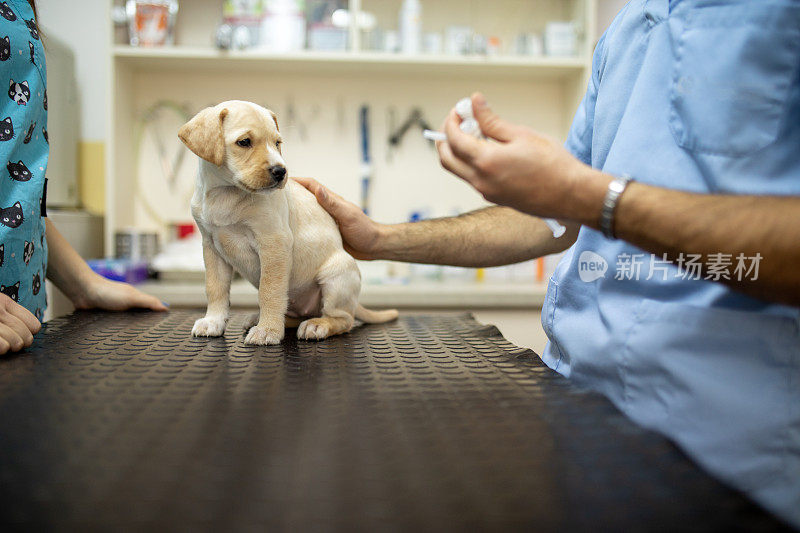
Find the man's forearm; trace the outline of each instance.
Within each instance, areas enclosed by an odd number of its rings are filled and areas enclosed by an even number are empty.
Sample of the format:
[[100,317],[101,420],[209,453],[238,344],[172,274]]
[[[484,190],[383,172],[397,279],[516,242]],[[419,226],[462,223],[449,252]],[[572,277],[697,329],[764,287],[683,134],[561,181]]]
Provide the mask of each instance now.
[[[731,272],[739,255],[750,258],[760,256],[757,278],[752,273],[742,279],[733,275],[717,280],[747,294],[766,300],[800,306],[800,197],[790,197],[718,195],[689,193],[645,185],[633,182],[621,196],[615,215],[615,230],[617,237],[656,255],[666,254],[673,262],[689,254],[701,256],[705,273],[715,256],[732,259]],[[595,170],[590,170],[598,187],[589,187],[595,200],[586,204],[600,206],[610,177]],[[584,208],[573,217],[596,229],[599,225],[599,208]]]
[[556,240],[541,219],[527,215],[508,207],[493,206],[458,216],[417,222],[383,226],[375,254],[377,258],[408,262],[441,264],[470,267],[487,267],[511,264],[562,251],[574,243],[579,225],[570,225],[566,234]]

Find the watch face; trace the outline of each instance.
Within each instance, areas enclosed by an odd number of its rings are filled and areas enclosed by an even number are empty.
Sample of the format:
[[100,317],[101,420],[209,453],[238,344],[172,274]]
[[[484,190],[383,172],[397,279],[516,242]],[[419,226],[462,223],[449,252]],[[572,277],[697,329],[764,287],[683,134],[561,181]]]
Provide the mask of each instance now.
[[625,175],[615,178],[609,185],[609,190],[618,194],[624,191],[624,190],[627,185],[632,179],[630,176]]

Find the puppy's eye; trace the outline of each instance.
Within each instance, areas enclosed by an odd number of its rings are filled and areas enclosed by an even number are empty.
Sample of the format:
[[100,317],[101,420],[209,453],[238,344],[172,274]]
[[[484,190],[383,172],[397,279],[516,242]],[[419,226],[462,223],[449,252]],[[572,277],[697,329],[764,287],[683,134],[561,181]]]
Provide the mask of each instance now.
[[247,148],[251,146],[251,139],[247,138],[246,138],[235,141],[237,145],[241,147]]
[[282,142],[283,141],[280,140],[276,141],[276,147],[280,148],[281,144],[282,146]]

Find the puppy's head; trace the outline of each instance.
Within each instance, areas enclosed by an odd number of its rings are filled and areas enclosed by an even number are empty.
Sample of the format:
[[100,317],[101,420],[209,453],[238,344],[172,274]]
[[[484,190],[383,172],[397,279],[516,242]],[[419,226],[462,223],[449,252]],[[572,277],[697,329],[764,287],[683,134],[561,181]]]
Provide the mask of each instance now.
[[275,114],[271,111],[252,103],[239,101],[229,101],[202,110],[179,130],[178,136],[191,151],[203,159],[217,166],[227,168],[230,172],[232,184],[249,192],[253,192],[284,187],[287,180],[287,173],[284,159],[281,154],[281,138]]

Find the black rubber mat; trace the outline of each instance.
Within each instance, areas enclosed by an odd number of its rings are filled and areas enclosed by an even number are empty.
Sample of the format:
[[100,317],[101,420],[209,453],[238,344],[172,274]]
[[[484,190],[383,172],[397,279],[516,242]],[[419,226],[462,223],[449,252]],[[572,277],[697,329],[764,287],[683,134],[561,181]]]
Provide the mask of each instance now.
[[29,352],[0,359],[0,520],[34,529],[114,530],[395,531],[483,530],[596,531],[773,530],[782,526],[741,496],[706,476],[663,438],[635,427],[599,395],[579,390],[542,365],[535,353],[510,345],[493,326],[481,326],[468,316],[409,316],[389,325],[357,327],[352,333],[317,343],[287,338],[281,346],[265,348],[243,345],[243,316],[234,316],[223,339],[194,339],[190,327],[201,311],[164,313],[81,313],[48,323]]

